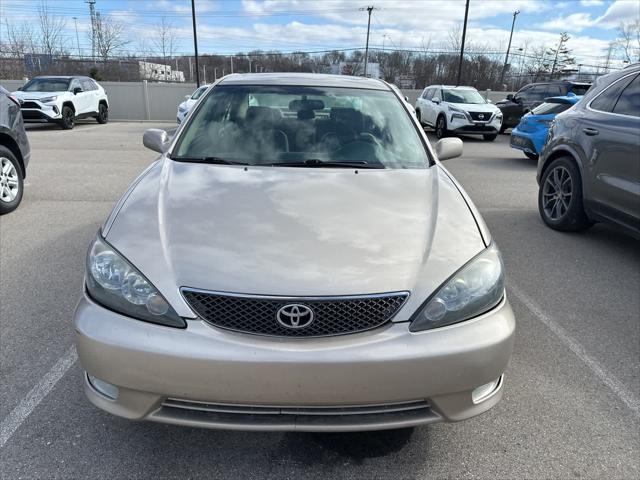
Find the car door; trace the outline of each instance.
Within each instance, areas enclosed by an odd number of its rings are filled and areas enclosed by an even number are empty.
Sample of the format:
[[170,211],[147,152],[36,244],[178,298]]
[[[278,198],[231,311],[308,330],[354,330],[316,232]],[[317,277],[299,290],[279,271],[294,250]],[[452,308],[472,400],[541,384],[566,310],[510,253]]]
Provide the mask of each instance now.
[[431,108],[430,101],[430,97],[433,92],[433,88],[425,88],[421,96],[418,100],[418,105],[420,109],[421,117],[422,122],[426,123],[429,115],[429,109]]
[[[76,116],[86,113],[88,108],[89,101],[86,93],[82,87],[81,83],[79,79],[73,79],[70,83],[69,89],[74,95],[72,100],[75,108],[75,112]],[[81,90],[77,93],[75,93],[77,88]]]
[[523,114],[527,113],[537,106],[541,104],[548,95],[547,93],[549,88],[549,84],[537,84],[527,91],[526,95],[522,103],[523,110]]
[[437,117],[441,110],[441,104],[443,100],[442,89],[440,88],[435,88],[432,96],[430,100],[430,109],[429,114],[428,123],[435,126],[436,121]]
[[582,120],[578,134],[584,138],[583,143],[586,147],[589,188],[585,199],[593,210],[601,215],[637,229],[640,228],[640,133],[640,74],[631,74],[621,79],[600,94],[589,104],[588,113]]
[[98,93],[97,86],[89,79],[81,79],[80,82],[83,89],[83,95],[87,94],[86,95],[86,102],[87,100],[86,108],[87,108],[86,112],[98,112]]

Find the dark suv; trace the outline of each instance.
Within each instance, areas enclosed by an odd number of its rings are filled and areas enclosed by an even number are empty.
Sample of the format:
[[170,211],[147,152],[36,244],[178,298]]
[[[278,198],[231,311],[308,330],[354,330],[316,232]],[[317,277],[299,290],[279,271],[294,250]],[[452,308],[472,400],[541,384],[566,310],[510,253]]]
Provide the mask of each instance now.
[[503,116],[503,120],[500,133],[502,133],[508,128],[512,128],[518,125],[522,116],[541,104],[548,97],[566,96],[570,92],[578,96],[584,95],[592,84],[587,83],[580,83],[569,81],[553,81],[528,84],[523,87],[514,95],[508,95],[506,99],[496,103],[502,112]]
[[585,229],[597,221],[612,222],[640,235],[640,63],[599,78],[589,92],[571,109],[557,116],[550,129],[546,144],[539,160],[537,176],[539,187],[538,203],[540,214],[547,225],[557,230],[574,231]]
[[19,101],[15,97],[11,96],[7,90],[0,86],[0,215],[13,211],[20,204],[23,194],[23,183],[26,173],[26,169],[30,156],[30,149],[23,123]]

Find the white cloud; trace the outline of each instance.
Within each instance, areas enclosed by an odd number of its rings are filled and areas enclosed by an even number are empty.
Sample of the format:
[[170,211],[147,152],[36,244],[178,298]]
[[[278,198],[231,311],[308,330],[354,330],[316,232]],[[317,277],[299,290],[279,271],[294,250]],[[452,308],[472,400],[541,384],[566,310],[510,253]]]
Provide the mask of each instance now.
[[604,0],[581,0],[580,2],[581,6],[586,7],[600,6],[604,4]]
[[572,32],[579,32],[586,28],[593,26],[594,22],[590,14],[584,13],[576,13],[570,15],[556,18],[540,25],[541,28],[547,30],[565,31]]
[[634,21],[640,18],[640,3],[636,0],[617,0],[612,4],[611,4],[604,14],[595,20],[595,24],[604,28],[617,28],[621,22]]

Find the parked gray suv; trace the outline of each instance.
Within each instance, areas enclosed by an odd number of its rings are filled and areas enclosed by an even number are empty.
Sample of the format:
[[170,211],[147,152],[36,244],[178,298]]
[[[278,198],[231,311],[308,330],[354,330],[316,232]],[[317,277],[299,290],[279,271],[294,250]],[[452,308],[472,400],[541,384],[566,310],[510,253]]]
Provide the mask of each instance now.
[[640,235],[640,64],[635,64],[622,70],[600,78],[579,103],[569,110],[557,116],[550,129],[546,145],[539,160],[537,176],[539,187],[538,203],[540,214],[547,225],[558,230],[575,231],[587,228],[595,222],[604,221],[614,223]]

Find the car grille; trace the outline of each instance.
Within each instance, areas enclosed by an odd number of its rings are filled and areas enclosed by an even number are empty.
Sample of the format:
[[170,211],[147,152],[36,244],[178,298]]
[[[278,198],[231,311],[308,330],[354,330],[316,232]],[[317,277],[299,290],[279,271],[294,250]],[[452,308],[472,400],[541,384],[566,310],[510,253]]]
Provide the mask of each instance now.
[[41,109],[40,105],[32,101],[25,101],[20,104],[21,108],[37,109]]
[[[217,327],[253,334],[289,337],[313,337],[339,335],[354,333],[376,328],[391,320],[409,296],[408,292],[400,292],[361,296],[325,297],[267,297],[247,296],[214,292],[206,292],[185,288],[182,291],[187,302],[202,319]],[[284,326],[278,321],[278,310],[288,305],[296,305],[306,307],[313,311],[313,321],[307,326],[295,328]]]
[[[490,112],[469,112],[470,115],[473,121],[489,121],[491,118],[493,114]],[[479,116],[482,115],[482,118]]]
[[442,421],[442,417],[434,411],[427,400],[420,400],[381,404],[330,406],[286,406],[219,404],[172,398],[167,398],[162,404],[148,419],[168,423],[215,428],[247,430],[320,431],[347,431],[376,430],[426,424]]

